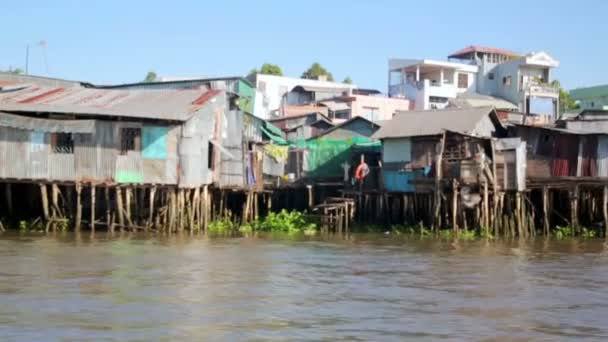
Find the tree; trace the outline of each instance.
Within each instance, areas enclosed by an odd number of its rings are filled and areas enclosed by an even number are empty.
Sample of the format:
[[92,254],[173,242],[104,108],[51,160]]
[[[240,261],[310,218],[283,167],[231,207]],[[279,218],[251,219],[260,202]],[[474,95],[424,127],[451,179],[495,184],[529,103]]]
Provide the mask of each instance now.
[[316,62],[312,64],[310,68],[305,71],[302,75],[301,78],[308,79],[318,79],[320,75],[321,76],[326,76],[328,81],[334,81],[332,74],[329,72],[322,66],[318,63]]
[[24,70],[20,68],[16,68],[14,69],[11,67],[9,67],[9,69],[5,71],[1,71],[11,74],[20,75],[24,73]]
[[146,76],[144,80],[144,82],[153,82],[157,80],[157,74],[153,71],[149,71]]
[[259,74],[270,75],[283,76],[283,74],[282,69],[278,65],[270,63],[264,63],[261,67],[259,71],[255,68],[251,70],[247,76],[247,80],[248,79],[252,81],[254,80],[256,75]]
[[555,87],[559,89],[559,114],[562,114],[568,110],[578,109],[580,108],[574,99],[571,98],[569,92],[568,92],[562,88],[560,83],[558,80],[554,80],[551,84]]
[[351,84],[353,83],[352,79],[348,76],[342,81],[342,83],[347,84]]

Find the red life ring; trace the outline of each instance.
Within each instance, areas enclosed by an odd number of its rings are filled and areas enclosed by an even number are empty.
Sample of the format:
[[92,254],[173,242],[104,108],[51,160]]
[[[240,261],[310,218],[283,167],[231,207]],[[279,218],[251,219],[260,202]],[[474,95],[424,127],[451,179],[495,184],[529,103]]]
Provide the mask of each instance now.
[[355,179],[360,180],[365,179],[363,178],[367,177],[370,172],[370,170],[367,164],[363,162],[364,163],[359,164],[355,172]]

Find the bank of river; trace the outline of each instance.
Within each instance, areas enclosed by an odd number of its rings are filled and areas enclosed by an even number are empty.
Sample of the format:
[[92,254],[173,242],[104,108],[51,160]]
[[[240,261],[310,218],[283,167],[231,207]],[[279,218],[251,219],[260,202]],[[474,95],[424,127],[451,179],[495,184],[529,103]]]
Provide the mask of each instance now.
[[557,340],[608,340],[608,245],[601,239],[572,240],[492,241],[473,241],[430,239],[378,234],[354,234],[347,237],[327,236],[277,235],[253,238],[208,238],[201,236],[175,235],[171,236],[97,233],[93,239],[89,234],[20,234],[13,232],[0,235],[0,337],[10,340],[88,339],[93,340],[299,340],[433,340],[439,338],[458,340],[481,340],[485,338]]

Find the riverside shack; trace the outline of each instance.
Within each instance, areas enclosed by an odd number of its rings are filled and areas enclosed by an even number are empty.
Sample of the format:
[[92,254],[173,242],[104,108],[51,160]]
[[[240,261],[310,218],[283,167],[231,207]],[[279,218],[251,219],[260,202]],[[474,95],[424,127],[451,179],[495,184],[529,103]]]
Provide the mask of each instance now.
[[[0,159],[4,161],[0,167],[0,181],[4,184],[6,207],[10,210],[17,207],[13,202],[20,201],[42,209],[46,222],[73,222],[77,228],[83,221],[83,204],[89,208],[91,229],[100,224],[109,226],[149,228],[154,225],[178,229],[200,227],[209,221],[213,205],[208,187],[245,191],[250,188],[263,189],[262,164],[263,156],[255,146],[263,144],[270,132],[263,132],[264,122],[238,109],[238,96],[222,90],[205,88],[172,90],[101,89],[74,84],[55,86],[26,83],[5,82],[0,87]],[[35,198],[29,190],[24,193],[11,190],[13,186],[23,187],[34,185],[40,188],[40,196]],[[247,170],[254,167],[259,170],[257,174]],[[96,192],[95,188],[103,188],[104,193]],[[83,202],[83,191],[88,201]],[[185,220],[186,208],[190,208]]]

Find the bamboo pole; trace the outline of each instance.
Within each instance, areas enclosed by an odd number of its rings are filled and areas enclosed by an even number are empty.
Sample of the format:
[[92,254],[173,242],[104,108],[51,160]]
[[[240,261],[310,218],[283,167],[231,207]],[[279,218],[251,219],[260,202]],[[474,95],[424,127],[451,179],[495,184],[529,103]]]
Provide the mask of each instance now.
[[436,157],[435,183],[435,191],[434,212],[434,216],[432,228],[436,230],[441,228],[441,196],[441,182],[443,175],[442,165],[443,155],[445,151],[445,145],[447,136],[447,132],[445,130],[442,137],[440,141],[440,150]]

